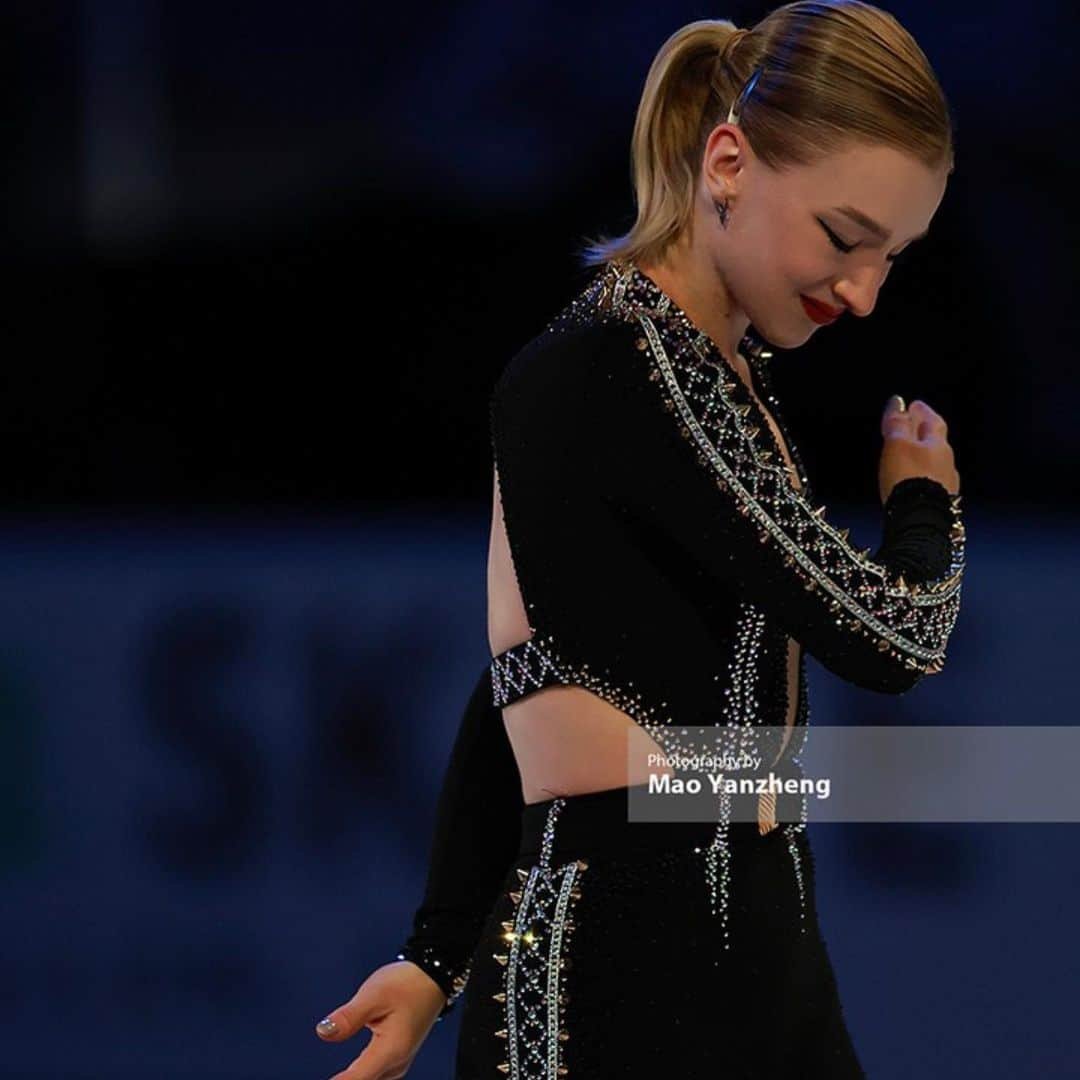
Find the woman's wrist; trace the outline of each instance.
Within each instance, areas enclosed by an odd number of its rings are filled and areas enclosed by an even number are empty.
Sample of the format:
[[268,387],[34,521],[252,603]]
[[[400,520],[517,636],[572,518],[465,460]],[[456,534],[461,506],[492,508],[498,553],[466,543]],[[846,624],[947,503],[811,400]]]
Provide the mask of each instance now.
[[468,965],[462,970],[455,971],[443,956],[433,946],[408,944],[397,955],[397,959],[409,962],[416,966],[434,982],[444,995],[445,1000],[437,1019],[441,1019],[451,1010],[467,984],[469,971]]

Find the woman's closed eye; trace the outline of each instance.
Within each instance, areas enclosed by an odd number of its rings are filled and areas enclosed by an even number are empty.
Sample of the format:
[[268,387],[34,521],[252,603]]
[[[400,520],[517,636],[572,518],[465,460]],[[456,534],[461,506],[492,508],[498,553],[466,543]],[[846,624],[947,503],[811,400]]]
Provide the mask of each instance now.
[[[843,253],[847,254],[854,250],[857,244],[849,244],[843,241],[821,218],[817,219],[834,247]],[[902,256],[906,254],[909,248],[905,248],[903,251],[885,256],[888,262],[897,262]]]

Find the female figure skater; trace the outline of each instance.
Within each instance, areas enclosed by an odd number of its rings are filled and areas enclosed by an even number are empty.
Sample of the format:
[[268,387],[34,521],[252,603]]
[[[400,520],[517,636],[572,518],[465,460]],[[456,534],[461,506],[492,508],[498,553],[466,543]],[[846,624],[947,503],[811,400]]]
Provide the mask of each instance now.
[[878,551],[856,550],[815,499],[771,386],[768,344],[792,350],[842,313],[868,316],[895,258],[928,231],[954,164],[945,97],[922,51],[892,16],[859,0],[796,0],[746,30],[722,20],[695,21],[669,37],[650,66],[631,147],[638,217],[627,235],[591,245],[585,262],[598,268],[576,299],[508,363],[490,398],[494,469],[487,614],[492,655],[468,702],[443,787],[425,896],[405,946],[316,1028],[334,1042],[370,1026],[374,1038],[339,1080],[381,1080],[404,1076],[432,1025],[465,993],[455,1071],[458,1080],[662,1077],[846,1078],[864,1076],[847,1029],[817,915],[805,796],[721,794],[714,820],[629,821],[627,799],[657,773],[647,754],[696,750],[692,726],[704,724],[717,751],[753,750],[775,772],[794,777],[807,729],[805,650],[842,678],[879,693],[901,694],[940,668],[957,613],[965,558],[958,478],[944,420],[926,403],[892,398],[883,412],[879,484],[884,526]]

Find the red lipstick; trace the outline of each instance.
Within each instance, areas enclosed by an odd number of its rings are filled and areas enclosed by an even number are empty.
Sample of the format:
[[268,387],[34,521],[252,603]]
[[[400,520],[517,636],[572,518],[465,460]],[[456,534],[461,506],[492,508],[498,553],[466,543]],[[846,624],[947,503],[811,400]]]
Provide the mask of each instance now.
[[822,325],[834,322],[843,312],[842,308],[833,308],[814,299],[800,293],[800,298],[807,315],[816,323]]

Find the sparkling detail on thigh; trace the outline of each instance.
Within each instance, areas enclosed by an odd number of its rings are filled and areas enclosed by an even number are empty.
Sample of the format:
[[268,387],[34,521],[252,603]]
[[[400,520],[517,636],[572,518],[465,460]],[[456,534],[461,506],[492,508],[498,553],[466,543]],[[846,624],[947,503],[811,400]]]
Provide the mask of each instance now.
[[800,856],[797,843],[797,833],[805,829],[805,823],[788,823],[784,827],[788,848],[793,862],[795,875],[800,897],[800,929],[803,934],[807,933],[806,920],[806,908],[804,884]]
[[556,798],[549,809],[543,836],[540,863],[528,869],[515,869],[522,883],[522,890],[510,892],[514,917],[501,923],[510,951],[493,956],[505,969],[503,990],[493,996],[504,1006],[505,1026],[494,1034],[498,1038],[507,1040],[507,1059],[496,1067],[514,1080],[555,1080],[568,1074],[568,1070],[561,1062],[561,1045],[570,1037],[564,1023],[568,997],[563,988],[563,972],[570,969],[570,960],[565,951],[575,926],[569,915],[580,896],[579,879],[589,864],[584,860],[573,860],[555,869],[550,865],[556,819],[566,803],[564,798]]

